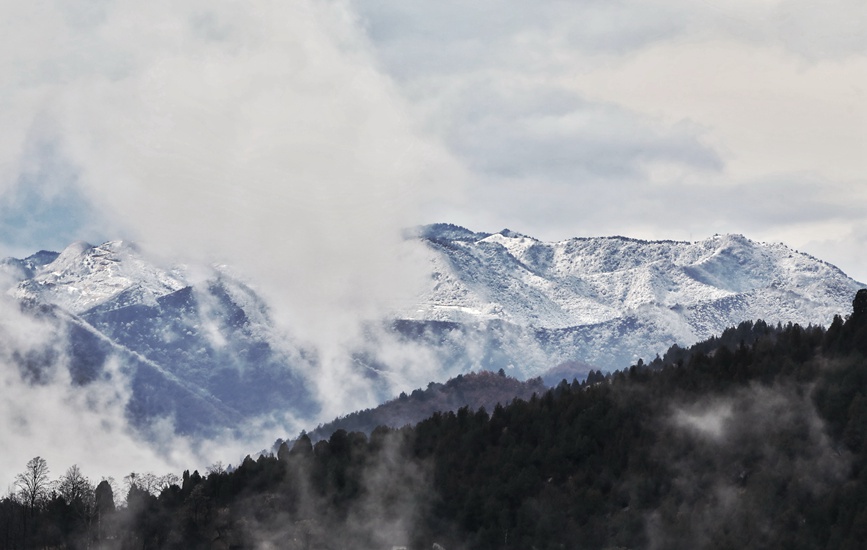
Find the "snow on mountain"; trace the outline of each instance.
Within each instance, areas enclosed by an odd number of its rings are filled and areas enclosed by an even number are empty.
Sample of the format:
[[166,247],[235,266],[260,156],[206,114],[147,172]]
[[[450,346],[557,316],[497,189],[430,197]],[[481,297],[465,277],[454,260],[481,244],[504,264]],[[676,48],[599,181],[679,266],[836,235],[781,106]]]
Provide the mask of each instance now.
[[[366,385],[363,395],[391,396],[394,388],[409,388],[471,371],[500,369],[519,378],[625,367],[642,357],[648,361],[674,344],[687,346],[746,320],[763,319],[770,323],[829,324],[834,314],[849,311],[852,298],[861,285],[833,266],[780,244],[757,243],[739,235],[718,235],[699,242],[643,241],[620,237],[578,238],[548,243],[508,230],[490,234],[442,224],[417,228],[406,235],[421,244],[430,272],[429,285],[414,305],[366,328],[367,339],[346,357]],[[150,261],[133,243],[113,241],[96,246],[76,242],[60,253],[41,252],[23,260],[7,259],[0,262],[0,273],[14,285],[8,292],[34,315],[50,315],[59,342],[66,346],[73,383],[82,384],[107,375],[107,365],[115,360],[132,386],[127,413],[139,426],[163,417],[172,419],[178,432],[203,435],[244,428],[244,424],[276,413],[310,420],[323,408],[315,391],[319,352],[274,329],[266,302],[225,267],[209,267],[192,278],[185,267],[163,268]],[[40,364],[24,357],[21,369],[40,369]]]
[[220,268],[211,268],[205,277],[191,281],[184,267],[164,269],[151,262],[133,243],[112,241],[96,246],[77,241],[58,254],[43,256],[43,263],[32,260],[22,267],[19,259],[6,262],[17,270],[20,282],[8,292],[36,314],[52,316],[57,340],[65,342],[73,382],[85,384],[104,375],[111,361],[118,361],[132,388],[127,411],[132,421],[141,427],[157,418],[168,417],[180,433],[207,434],[243,429],[244,422],[276,414],[308,416],[320,407],[307,390],[301,369],[307,366],[299,348],[273,330],[266,305],[250,288]]
[[740,235],[717,235],[699,242],[644,241],[619,237],[578,238],[548,243],[508,230],[493,234],[477,233],[448,224],[422,227],[413,235],[427,247],[432,281],[416,308],[399,312],[398,317],[418,323],[448,322],[474,328],[479,337],[507,346],[513,338],[535,339],[536,357],[514,357],[519,363],[511,365],[529,375],[537,375],[544,366],[533,362],[586,361],[606,369],[620,368],[639,358],[661,353],[675,342],[684,346],[713,335],[741,321],[761,318],[772,323],[828,324],[834,315],[847,310],[857,289],[863,286],[833,266],[781,244],[756,243]]
[[72,313],[82,313],[125,293],[126,300],[119,302],[118,306],[133,304],[155,304],[157,298],[179,290],[186,286],[179,273],[171,273],[156,267],[142,258],[136,246],[125,241],[110,241],[98,246],[92,246],[84,242],[76,242],[69,246],[50,263],[40,267],[32,277],[19,285],[14,295],[21,299],[35,299],[57,305]]
[[33,277],[38,269],[51,262],[57,258],[58,253],[42,250],[24,259],[8,258],[0,259],[0,278],[7,278],[15,284]]

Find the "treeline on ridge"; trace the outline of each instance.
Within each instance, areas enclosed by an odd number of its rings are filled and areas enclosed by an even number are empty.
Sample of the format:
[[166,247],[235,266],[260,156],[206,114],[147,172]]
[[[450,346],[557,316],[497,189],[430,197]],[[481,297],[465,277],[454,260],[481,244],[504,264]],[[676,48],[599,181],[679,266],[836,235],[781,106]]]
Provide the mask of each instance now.
[[233,472],[185,473],[180,481],[154,493],[131,484],[123,507],[88,511],[87,495],[69,503],[57,492],[33,502],[13,495],[0,501],[0,543],[7,548],[211,548],[388,549],[401,546],[420,549],[722,548],[862,549],[867,530],[867,289],[856,295],[851,314],[826,328],[746,322],[710,341],[685,349],[673,348],[663,357],[605,376],[595,373],[586,382],[564,382],[546,393],[492,408],[434,414],[415,426],[398,429],[378,428],[369,435],[341,430],[314,444],[306,434],[281,446],[276,454],[246,459]]
[[[426,389],[416,389],[409,394],[401,393],[399,397],[374,408],[354,412],[338,418],[313,430],[307,434],[314,442],[328,437],[340,428],[349,432],[357,431],[369,434],[380,425],[397,428],[409,424],[415,424],[429,417],[436,412],[456,410],[465,405],[474,409],[483,408],[492,409],[497,403],[508,402],[515,398],[522,399],[530,399],[534,393],[543,394],[547,389],[541,378],[534,378],[524,381],[508,376],[501,368],[497,374],[489,371],[473,372],[458,376],[444,383],[430,382]],[[274,452],[283,441],[278,440],[275,446]]]

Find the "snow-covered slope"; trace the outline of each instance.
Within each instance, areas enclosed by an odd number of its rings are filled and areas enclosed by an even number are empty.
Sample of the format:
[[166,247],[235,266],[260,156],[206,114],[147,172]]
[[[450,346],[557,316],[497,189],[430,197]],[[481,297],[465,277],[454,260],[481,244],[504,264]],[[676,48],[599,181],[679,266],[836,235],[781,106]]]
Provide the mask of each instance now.
[[493,234],[476,233],[451,225],[422,226],[414,235],[426,246],[432,275],[430,286],[414,309],[400,312],[399,317],[416,322],[444,321],[471,327],[504,345],[502,324],[525,339],[535,333],[536,358],[524,357],[525,365],[514,365],[531,375],[540,367],[526,364],[537,360],[557,361],[582,360],[608,369],[626,366],[630,360],[662,352],[673,343],[690,344],[716,334],[740,321],[761,318],[772,323],[828,324],[837,313],[846,312],[857,289],[863,287],[834,266],[780,244],[757,243],[739,235],[717,235],[699,242],[644,241],[620,237],[580,238],[548,243],[507,230]]
[[6,284],[12,283],[13,285],[25,280],[33,277],[38,270],[45,265],[52,262],[58,257],[58,253],[42,250],[24,259],[8,258],[0,259],[0,280]]
[[[347,363],[360,371],[349,378],[368,384],[359,394],[384,396],[474,370],[504,371],[520,378],[535,377],[561,365],[581,365],[580,370],[622,368],[642,357],[648,361],[675,343],[686,346],[746,320],[828,324],[834,315],[851,310],[851,300],[860,285],[833,266],[779,244],[756,243],[740,235],[715,236],[699,242],[642,241],[618,237],[573,239],[549,244],[508,230],[494,234],[478,233],[452,225],[432,225],[408,233],[425,250],[431,282],[412,307],[368,327],[367,340],[348,352]],[[318,357],[326,351],[311,348],[274,329],[266,302],[225,268],[210,268],[191,277],[185,267],[163,268],[152,262],[132,243],[113,241],[96,246],[76,242],[60,253],[41,252],[23,260],[7,259],[0,262],[0,273],[10,294],[34,315],[50,316],[57,340],[66,346],[73,383],[80,384],[107,377],[108,365],[117,364],[130,384],[129,417],[140,424],[168,416],[180,432],[205,434],[243,428],[246,423],[275,413],[309,419],[322,409],[317,397],[326,383],[312,378],[322,371]],[[40,363],[22,356],[22,369],[40,368]]]
[[291,341],[275,333],[265,304],[251,289],[221,269],[212,268],[205,278],[199,274],[193,284],[183,267],[166,270],[153,263],[132,243],[114,241],[95,246],[77,241],[58,254],[41,253],[25,260],[6,260],[6,270],[19,278],[19,283],[8,292],[36,314],[53,317],[57,341],[64,341],[73,381],[82,384],[105,375],[112,361],[119,363],[130,384],[131,397],[127,408],[130,418],[140,426],[160,417],[168,417],[180,433],[212,434],[227,430],[243,430],[246,422],[277,414],[308,416],[318,410],[301,372],[304,360]]
[[[114,299],[116,307],[135,304],[155,304],[157,298],[179,290],[187,286],[181,273],[171,273],[156,267],[142,258],[135,244],[122,241],[111,241],[95,247],[80,241],[69,246],[50,263],[37,270],[34,276],[20,284],[14,295],[19,298],[31,298],[57,305],[72,313],[80,314]],[[124,300],[118,301],[119,295],[124,295]]]

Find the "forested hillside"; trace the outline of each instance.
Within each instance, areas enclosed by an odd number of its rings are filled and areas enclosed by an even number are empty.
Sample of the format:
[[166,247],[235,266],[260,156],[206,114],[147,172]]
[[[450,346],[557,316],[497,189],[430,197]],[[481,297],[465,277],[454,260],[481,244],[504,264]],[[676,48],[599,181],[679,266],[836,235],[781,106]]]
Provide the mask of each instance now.
[[431,382],[426,389],[417,389],[408,394],[402,392],[399,397],[374,408],[355,412],[318,427],[307,435],[314,441],[329,438],[336,430],[357,431],[369,434],[376,428],[380,426],[399,428],[409,424],[413,425],[429,417],[436,412],[455,411],[464,406],[474,409],[483,408],[492,409],[497,403],[509,403],[513,398],[528,399],[535,393],[543,393],[547,388],[541,378],[533,378],[526,381],[521,381],[506,375],[502,369],[497,374],[489,371],[473,372],[453,378],[444,383]]
[[131,480],[123,505],[115,510],[107,483],[78,495],[56,490],[6,497],[0,506],[0,543],[9,548],[387,548],[504,549],[615,548],[863,548],[867,531],[867,290],[860,290],[846,319],[837,316],[828,328],[746,322],[690,349],[673,348],[666,356],[605,377],[593,372],[589,382],[564,382],[552,391],[488,411],[463,408],[454,413],[437,413],[412,428],[374,430],[370,436],[338,430],[328,439],[312,444],[307,435],[281,447],[275,456],[249,457],[233,472],[184,473],[180,481],[159,490]]

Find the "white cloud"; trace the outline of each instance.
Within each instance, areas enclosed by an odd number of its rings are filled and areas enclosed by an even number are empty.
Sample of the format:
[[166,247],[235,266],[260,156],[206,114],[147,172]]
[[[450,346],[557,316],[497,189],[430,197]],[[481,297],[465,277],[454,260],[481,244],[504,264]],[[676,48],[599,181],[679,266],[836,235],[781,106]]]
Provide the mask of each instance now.
[[421,130],[410,105],[380,72],[352,13],[343,2],[261,0],[253,3],[189,1],[140,3],[117,0],[86,9],[53,2],[16,5],[0,25],[7,98],[0,110],[5,142],[0,143],[1,164],[15,168],[3,175],[0,191],[14,186],[21,171],[21,152],[26,143],[47,143],[74,168],[78,186],[119,237],[132,238],[163,255],[188,260],[221,260],[251,279],[276,307],[275,316],[303,336],[324,345],[337,345],[361,317],[373,317],[392,300],[414,291],[417,271],[401,260],[401,229],[414,223],[424,202],[446,195],[461,176],[460,166]]
[[[98,3],[4,2],[4,17],[0,23],[0,96],[0,201],[7,205],[24,190],[49,204],[54,189],[72,187],[102,218],[100,236],[133,239],[171,260],[225,262],[247,279],[274,305],[273,316],[293,333],[327,350],[344,350],[358,334],[358,321],[375,316],[414,291],[418,271],[403,259],[401,230],[414,222],[425,202],[447,194],[462,175],[460,166],[420,127],[412,108],[377,67],[365,37],[346,3],[297,0],[150,2],[107,0]],[[16,452],[4,454],[1,474],[41,452],[56,469],[80,460],[87,471],[107,475],[118,462],[131,469],[158,458],[166,465],[192,461],[186,442],[172,438],[160,450],[181,449],[175,458],[138,447],[124,422],[100,427],[103,416],[121,419],[125,399],[85,407],[80,401],[112,389],[96,384],[80,398],[61,377],[37,388],[25,385],[4,361],[4,418],[12,418],[30,402],[44,404],[23,432],[7,422],[0,441]],[[330,359],[323,368],[322,398],[339,399],[354,378],[346,353]],[[47,150],[66,168],[39,186],[24,177],[45,164]],[[101,460],[98,447],[119,459]],[[64,434],[47,450],[50,434]],[[91,234],[84,223],[74,229]]]
[[96,475],[125,475],[127,467],[165,467],[168,463],[133,439],[125,426],[123,407],[128,396],[123,395],[122,387],[105,382],[97,382],[85,388],[73,388],[64,361],[64,352],[55,338],[56,330],[49,321],[21,313],[16,303],[4,296],[0,297],[0,416],[4,419],[0,426],[0,438],[4,451],[0,457],[0,486],[5,487],[33,456],[43,456],[57,475],[75,462]]
[[725,152],[727,178],[733,181],[762,174],[797,173],[807,172],[838,179],[860,178],[867,166],[862,155],[867,139],[867,111],[860,86],[867,84],[867,58],[863,57],[840,62],[805,66],[796,58],[778,49],[757,47],[732,40],[691,41],[666,43],[644,51],[622,64],[569,79],[570,86],[594,99],[604,98],[640,113],[657,114],[673,120],[689,119],[708,129],[718,149]]
[[[262,256],[256,246],[281,233],[280,245],[301,261],[288,260],[275,267],[318,304],[354,286],[321,261],[321,256],[343,256],[368,283],[394,271],[387,246],[374,262],[345,239],[347,234],[382,242],[400,226],[444,218],[491,231],[507,225],[546,239],[609,232],[663,238],[714,233],[723,224],[738,232],[741,204],[718,202],[713,223],[672,224],[672,216],[638,210],[637,205],[657,205],[684,188],[695,210],[725,187],[771,186],[755,193],[768,196],[779,181],[812,181],[828,206],[852,212],[852,198],[824,191],[864,186],[865,104],[864,6],[855,0],[836,0],[831,8],[800,1],[734,1],[724,5],[667,0],[637,2],[443,3],[364,1],[357,4],[265,1],[243,6],[229,2],[137,5],[119,0],[72,7],[66,3],[10,6],[2,65],[9,77],[0,158],[14,177],[22,146],[42,140],[57,141],[82,172],[82,180],[101,212],[109,212],[158,247],[181,242],[187,249],[216,244],[224,256]],[[778,204],[769,201],[750,226],[754,239],[794,234],[794,247],[816,239],[800,217],[815,217],[805,208],[786,221],[773,216]],[[448,182],[468,181],[449,154],[465,165],[472,177],[471,186],[443,188]],[[232,224],[188,223],[189,218],[233,220]],[[857,224],[856,215],[835,215],[836,224]],[[291,269],[302,262],[312,279]]]
[[[829,230],[820,241],[847,243],[845,236],[863,219],[867,138],[867,103],[863,99],[867,82],[867,6],[856,0],[836,0],[829,6],[797,0],[740,1],[718,3],[659,0],[648,2],[545,1],[531,5],[481,3],[468,10],[454,3],[438,3],[435,10],[420,2],[382,1],[360,3],[361,12],[381,60],[409,97],[425,108],[431,126],[478,177],[463,198],[441,206],[435,213],[483,231],[511,227],[542,238],[559,239],[577,235],[618,233],[647,238],[697,238],[721,231],[745,232],[762,241],[786,235],[795,247],[817,242],[816,231]],[[836,255],[844,269],[863,279],[866,274],[855,260],[859,248],[847,245],[845,253]],[[830,247],[811,250],[820,256]],[[527,97],[538,102],[530,110]]]
[[132,396],[130,375],[115,358],[109,358],[94,380],[82,385],[75,382],[70,371],[69,343],[62,324],[57,322],[52,315],[24,312],[12,298],[0,292],[0,419],[0,442],[4,450],[0,457],[0,490],[6,490],[16,475],[32,457],[40,456],[46,459],[52,472],[52,478],[58,478],[67,467],[77,463],[93,481],[110,476],[119,480],[131,472],[179,473],[186,469],[202,469],[217,460],[237,464],[244,455],[269,446],[279,431],[276,426],[294,425],[291,419],[266,418],[245,425],[245,436],[207,439],[177,436],[173,422],[184,419],[158,418],[145,425],[134,427],[129,420],[126,407]]
[[673,420],[675,425],[688,428],[698,434],[715,441],[721,440],[725,435],[726,424],[733,416],[731,403],[719,403],[704,410],[689,412],[685,410],[676,410]]

